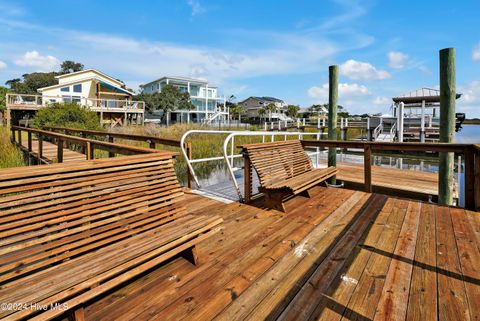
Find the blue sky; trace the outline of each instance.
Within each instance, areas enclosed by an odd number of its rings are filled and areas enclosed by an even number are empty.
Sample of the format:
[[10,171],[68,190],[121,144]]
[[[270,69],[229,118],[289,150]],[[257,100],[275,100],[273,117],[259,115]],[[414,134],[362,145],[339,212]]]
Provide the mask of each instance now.
[[227,96],[233,94],[240,99],[253,95],[274,96],[303,107],[327,101],[328,65],[340,64],[340,102],[352,113],[375,112],[388,112],[391,98],[420,87],[438,87],[438,51],[449,46],[457,49],[457,89],[465,95],[458,101],[458,111],[465,111],[469,117],[480,117],[480,46],[479,21],[480,3],[476,1],[462,1],[455,4],[450,1],[357,1],[351,0],[313,1],[259,0],[225,1],[187,0],[122,2],[118,1],[0,1],[0,83],[28,72],[55,70],[60,62],[67,59],[81,62],[88,68],[96,68],[110,75],[125,81],[130,88],[137,89],[138,85],[166,75],[177,75],[205,78],[219,87],[219,92]]

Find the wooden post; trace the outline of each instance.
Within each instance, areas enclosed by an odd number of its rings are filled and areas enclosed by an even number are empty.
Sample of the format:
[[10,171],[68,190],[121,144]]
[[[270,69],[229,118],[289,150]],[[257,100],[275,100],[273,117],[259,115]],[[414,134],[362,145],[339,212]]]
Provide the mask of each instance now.
[[41,160],[43,156],[43,137],[40,133],[38,136],[38,153],[37,151],[38,162],[39,166],[41,164]]
[[252,191],[252,170],[251,163],[249,158],[245,153],[244,156],[244,185],[245,203],[248,203],[247,204],[251,201]]
[[63,140],[59,139],[58,138],[57,145],[57,161],[58,163],[62,163],[63,161]]
[[475,167],[474,179],[475,183],[474,191],[475,195],[475,210],[478,211],[480,207],[480,150],[476,148],[476,146],[472,147],[475,151],[474,155]]
[[425,141],[425,100],[422,100],[421,117],[420,135],[420,142],[424,143]]
[[[328,140],[337,140],[337,116],[338,94],[338,65],[334,65],[329,67],[329,107],[328,111],[329,115],[328,120]],[[336,147],[330,147],[328,153],[328,166],[336,166]],[[330,184],[336,184],[336,176],[332,176],[329,180]]]
[[[455,48],[440,49],[440,136],[440,142],[449,143],[453,141],[455,124],[456,83]],[[448,205],[452,205],[453,199],[453,188],[454,178],[453,163],[454,153],[441,152],[439,155],[439,194],[438,198],[440,204]],[[465,176],[469,175],[466,171]]]
[[[110,151],[108,153],[108,157],[110,158],[115,157],[115,153]],[[114,143],[114,137],[110,136],[108,136],[108,140],[110,143]]]
[[33,133],[29,132],[27,134],[27,142],[28,142],[27,144],[28,152],[32,152],[32,134]]
[[[193,185],[192,183],[193,179],[193,176],[188,166],[187,167],[187,187],[191,189]],[[192,158],[192,152],[191,143],[189,142],[185,142],[186,153],[189,160],[193,159]]]
[[93,150],[91,142],[87,142],[86,145],[86,158],[87,160],[91,160],[92,158]]
[[15,132],[15,131],[12,127],[11,130],[11,139],[10,137],[12,144],[15,144],[16,143]]
[[22,146],[22,132],[20,128],[18,131],[18,145],[21,146]]
[[371,147],[369,144],[365,144],[364,147],[364,176],[365,192],[370,193],[372,192],[372,188],[371,167]]
[[475,168],[475,159],[474,150],[471,146],[464,149],[465,163],[464,179],[465,201],[465,208],[471,210],[475,210]]
[[149,148],[151,149],[155,149],[156,147],[156,146],[155,142],[149,141]]

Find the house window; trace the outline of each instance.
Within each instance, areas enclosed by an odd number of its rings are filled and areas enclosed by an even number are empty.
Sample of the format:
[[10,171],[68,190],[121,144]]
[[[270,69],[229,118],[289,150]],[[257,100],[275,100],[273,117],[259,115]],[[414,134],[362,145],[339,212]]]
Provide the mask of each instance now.
[[73,86],[73,92],[80,93],[82,92],[82,86],[81,84],[77,84]]
[[60,90],[63,92],[69,92],[70,91],[69,87],[62,87]]
[[72,96],[71,99],[72,102],[75,103],[80,104],[81,100],[81,97],[79,96]]

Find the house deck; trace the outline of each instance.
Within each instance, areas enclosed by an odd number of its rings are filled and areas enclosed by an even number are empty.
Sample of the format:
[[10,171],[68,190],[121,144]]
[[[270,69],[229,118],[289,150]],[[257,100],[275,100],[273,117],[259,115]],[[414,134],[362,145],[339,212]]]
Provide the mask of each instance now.
[[300,196],[291,200],[287,206],[292,210],[287,214],[238,203],[225,204],[193,194],[187,194],[185,204],[193,213],[223,216],[224,230],[198,245],[200,264],[197,268],[183,258],[176,258],[93,302],[85,308],[88,320],[211,320],[259,320],[266,319],[299,320],[471,320],[480,318],[480,217],[478,213],[426,203],[343,189],[316,187],[311,200]]

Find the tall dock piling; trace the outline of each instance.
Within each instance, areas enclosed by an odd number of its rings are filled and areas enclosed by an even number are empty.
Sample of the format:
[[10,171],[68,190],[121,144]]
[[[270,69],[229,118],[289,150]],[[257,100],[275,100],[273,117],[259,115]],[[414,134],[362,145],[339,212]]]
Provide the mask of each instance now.
[[[337,117],[338,95],[338,78],[339,70],[337,65],[329,66],[329,96],[328,119],[328,140],[337,140]],[[328,166],[336,166],[336,147],[330,147],[328,151]],[[332,184],[336,184],[336,176],[332,176],[329,181]]]
[[[450,143],[454,140],[455,116],[456,94],[456,81],[455,48],[446,48],[439,51],[440,65],[440,142],[445,143]],[[453,173],[454,153],[439,152],[439,157],[439,204],[452,205],[453,199],[454,171]]]

